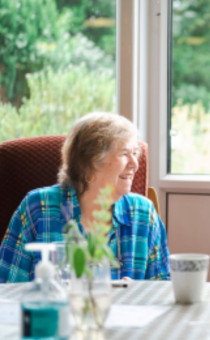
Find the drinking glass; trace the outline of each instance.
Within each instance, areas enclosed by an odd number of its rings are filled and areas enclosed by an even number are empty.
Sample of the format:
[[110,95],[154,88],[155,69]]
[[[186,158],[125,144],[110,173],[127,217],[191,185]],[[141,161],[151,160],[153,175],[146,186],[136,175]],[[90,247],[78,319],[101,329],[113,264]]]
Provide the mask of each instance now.
[[70,265],[67,260],[66,257],[66,248],[67,246],[65,242],[64,241],[60,241],[58,242],[54,242],[56,250],[51,253],[51,260],[54,265],[55,265],[56,271],[56,278],[64,287],[68,288],[70,284]]
[[69,292],[70,300],[71,311],[75,322],[76,328],[84,330],[91,329],[100,329],[102,328],[110,308],[111,302],[111,284],[110,267],[108,261],[103,261],[96,264],[89,264],[90,276],[84,275],[80,278],[76,277],[73,271],[71,273],[71,287]]

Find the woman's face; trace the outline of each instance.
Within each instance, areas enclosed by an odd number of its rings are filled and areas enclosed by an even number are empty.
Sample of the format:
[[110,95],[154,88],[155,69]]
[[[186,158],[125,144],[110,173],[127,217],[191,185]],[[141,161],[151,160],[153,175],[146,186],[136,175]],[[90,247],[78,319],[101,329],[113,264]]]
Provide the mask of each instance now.
[[133,179],[136,172],[138,168],[138,164],[139,148],[136,140],[130,139],[132,140],[122,142],[118,142],[116,146],[115,144],[108,153],[102,163],[98,166],[96,171],[93,176],[94,180],[90,185],[90,190],[92,186],[96,188],[101,188],[107,185],[111,185],[114,189],[114,201],[119,200],[121,196],[128,193],[131,189]]

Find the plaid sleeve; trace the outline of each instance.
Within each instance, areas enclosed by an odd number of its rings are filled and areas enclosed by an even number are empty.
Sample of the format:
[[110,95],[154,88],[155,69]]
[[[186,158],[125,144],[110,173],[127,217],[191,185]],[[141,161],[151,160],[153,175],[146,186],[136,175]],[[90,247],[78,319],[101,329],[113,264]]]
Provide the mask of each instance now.
[[31,228],[32,223],[30,215],[30,210],[27,203],[27,196],[21,203],[13,215],[5,234],[4,238],[1,245],[0,252],[0,282],[21,282],[28,281],[30,278],[31,267],[33,262],[30,253],[25,251],[24,246],[26,242],[32,242],[34,238],[33,232],[33,228]]
[[145,279],[156,280],[170,280],[170,270],[169,261],[168,256],[169,258],[169,252],[167,244],[167,240],[166,231],[164,226],[159,216],[156,212],[153,205],[150,210],[150,225],[148,241],[148,246],[149,250],[148,254],[147,269]]

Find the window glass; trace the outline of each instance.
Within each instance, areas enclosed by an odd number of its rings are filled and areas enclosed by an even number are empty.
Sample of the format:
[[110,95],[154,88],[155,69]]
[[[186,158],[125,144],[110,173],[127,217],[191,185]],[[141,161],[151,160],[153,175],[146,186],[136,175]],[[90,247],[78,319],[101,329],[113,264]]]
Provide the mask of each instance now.
[[172,35],[171,78],[171,111],[169,141],[170,141],[169,160],[169,171],[173,174],[205,174],[210,173],[210,91],[210,0],[172,0],[172,15],[171,19],[172,27]]
[[66,133],[67,129],[76,118],[90,111],[110,111],[115,112],[116,93],[115,86],[116,36],[116,0],[102,0],[0,0],[0,130],[0,141],[18,137],[48,134]]

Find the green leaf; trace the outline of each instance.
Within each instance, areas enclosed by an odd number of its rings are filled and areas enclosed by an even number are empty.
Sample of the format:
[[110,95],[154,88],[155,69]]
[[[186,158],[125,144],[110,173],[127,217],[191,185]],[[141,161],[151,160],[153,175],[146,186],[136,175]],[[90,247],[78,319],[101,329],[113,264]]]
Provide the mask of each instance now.
[[88,250],[91,256],[94,257],[96,246],[96,236],[91,232],[89,232],[88,235]]
[[105,222],[109,222],[111,219],[111,213],[109,211],[101,210],[97,210],[99,211],[95,211],[94,210],[93,215],[97,220]]
[[77,247],[74,252],[73,257],[73,267],[75,271],[76,275],[76,277],[80,278],[84,272],[86,263],[86,258],[85,253],[83,249],[79,247]]

